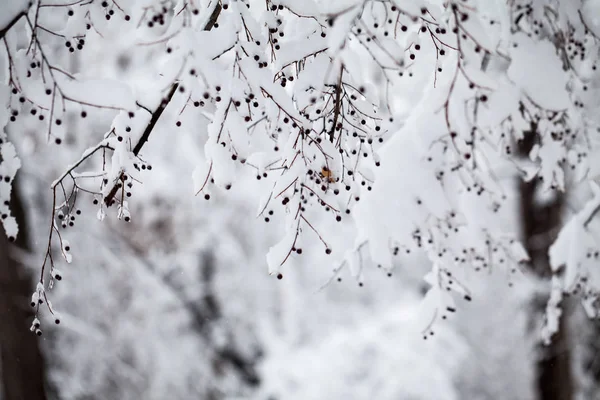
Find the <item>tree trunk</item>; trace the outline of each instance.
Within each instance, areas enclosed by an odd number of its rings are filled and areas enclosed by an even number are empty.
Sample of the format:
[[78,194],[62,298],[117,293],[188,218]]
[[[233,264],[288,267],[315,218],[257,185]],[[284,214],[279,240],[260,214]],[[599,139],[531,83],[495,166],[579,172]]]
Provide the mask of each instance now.
[[589,399],[598,399],[598,395],[600,391],[600,321],[594,319],[590,319],[585,316],[588,328],[584,330],[582,344],[582,349],[580,350],[582,366],[582,371],[587,379],[583,379],[582,398]]
[[[0,388],[3,392],[2,400],[46,400],[44,366],[39,346],[38,337],[29,331],[32,315],[31,311],[28,307],[29,301],[28,297],[32,294],[32,281],[24,266],[13,258],[10,253],[10,246],[3,231],[0,231],[0,373],[1,381]],[[27,248],[27,237],[24,211],[20,199],[15,195],[12,200],[12,209],[16,216],[21,229],[16,245]],[[17,188],[15,184],[14,195]]]
[[[554,199],[542,204],[536,195],[539,190],[540,180],[535,179],[529,182],[520,181],[520,192],[522,233],[525,246],[531,259],[530,266],[532,271],[541,279],[549,279],[552,273],[549,261],[548,250],[556,238],[561,226],[561,217],[564,200],[564,196],[556,191]],[[539,400],[572,400],[574,396],[574,383],[571,367],[571,349],[566,321],[566,314],[563,312],[558,331],[554,336],[550,345],[539,344],[539,358],[536,363],[536,387]],[[524,139],[519,142],[519,152],[522,157],[527,157],[533,146],[538,139],[537,126],[533,123],[530,131],[525,132]],[[544,294],[541,298],[533,298],[535,319],[544,313],[548,295]]]

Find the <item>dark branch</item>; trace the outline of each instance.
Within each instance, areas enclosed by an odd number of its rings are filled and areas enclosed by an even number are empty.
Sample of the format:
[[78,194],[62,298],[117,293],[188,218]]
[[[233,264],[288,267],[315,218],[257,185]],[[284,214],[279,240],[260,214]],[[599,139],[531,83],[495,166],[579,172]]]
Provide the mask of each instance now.
[[594,218],[596,214],[600,211],[600,205],[594,208],[594,209],[583,223],[583,226],[585,229]]
[[23,11],[22,11],[18,14],[10,21],[6,27],[0,30],[0,40],[2,40],[10,29],[23,17],[27,15],[27,10]]
[[[133,154],[137,156],[147,141],[150,135],[163,112],[171,100],[179,85],[178,83],[174,83],[171,88],[168,94],[161,102],[158,108],[154,112],[149,122],[140,138],[136,144],[133,150]],[[107,206],[111,205],[114,198],[119,189],[119,186],[115,184],[112,188],[108,195],[105,197],[104,201]]]
[[209,31],[213,28],[216,23],[221,11],[221,7],[220,3],[217,3],[217,4],[207,23],[204,28],[205,31]]
[[137,156],[147,141],[151,133],[163,112],[171,100],[173,96],[179,85],[178,83],[174,83],[171,88],[168,94],[161,102],[159,106],[152,115],[151,119],[149,123],[137,143],[133,150],[133,155]]
[[335,133],[338,118],[340,114],[341,101],[342,83],[343,69],[343,65],[341,65],[340,70],[338,81],[336,88],[335,109],[334,114],[333,125],[329,134],[331,143],[335,142],[334,141]]
[[[179,85],[176,81],[172,86],[167,96],[162,100],[160,105],[153,113],[149,123],[145,129],[142,135],[136,144],[133,150],[133,153],[136,157],[148,140],[150,135],[163,112],[172,99]],[[216,23],[221,11],[221,5],[217,4],[203,30],[208,31],[212,29]],[[119,189],[118,185],[116,183],[104,199],[104,203],[109,207],[113,204],[113,200]],[[119,180],[123,179],[122,174]]]

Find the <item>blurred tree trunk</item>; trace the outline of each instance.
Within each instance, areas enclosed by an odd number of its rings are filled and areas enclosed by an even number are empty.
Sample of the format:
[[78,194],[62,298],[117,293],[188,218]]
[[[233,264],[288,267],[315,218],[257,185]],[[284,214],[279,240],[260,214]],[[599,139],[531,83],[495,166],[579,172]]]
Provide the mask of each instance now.
[[581,395],[586,399],[597,399],[600,394],[600,321],[591,319],[588,319],[588,326],[583,335],[582,354],[582,369],[587,378],[584,382],[583,394]]
[[[531,259],[529,268],[541,279],[549,279],[552,273],[549,261],[548,250],[556,238],[561,225],[564,196],[557,191],[554,198],[544,202],[539,200],[540,180],[534,179],[529,182],[520,181],[519,186],[522,233],[523,241]],[[566,312],[562,315],[558,331],[554,336],[550,345],[538,344],[539,358],[536,363],[536,390],[539,400],[569,400],[574,399],[574,382],[572,374],[571,357],[571,349],[566,320]],[[536,123],[532,123],[530,131],[524,133],[524,138],[518,143],[519,156],[527,157],[535,143],[539,140]],[[533,312],[536,319],[543,315],[548,297],[548,293],[533,299]]]
[[[254,388],[259,387],[261,380],[257,366],[263,352],[259,349],[249,350],[240,345],[234,332],[230,328],[226,315],[223,315],[222,307],[215,286],[215,280],[217,269],[214,253],[208,250],[200,252],[198,267],[203,290],[200,297],[188,297],[186,287],[190,283],[181,279],[181,274],[162,274],[144,252],[143,248],[133,242],[131,235],[115,232],[119,245],[127,245],[129,250],[145,265],[152,274],[157,276],[179,301],[191,317],[191,328],[200,336],[212,353],[210,361],[215,375],[214,385],[208,388],[203,398],[207,400],[216,400],[226,398],[221,391],[219,378],[223,378],[231,372],[238,377],[245,388]],[[215,326],[221,328],[218,341],[214,335]],[[153,229],[159,233],[159,228]]]
[[19,222],[20,232],[16,244],[10,244],[3,231],[0,231],[0,372],[2,381],[0,387],[3,391],[3,400],[31,400],[46,399],[44,367],[43,359],[40,351],[38,337],[29,331],[32,315],[28,307],[29,302],[28,298],[32,292],[32,280],[25,266],[11,257],[11,246],[18,246],[27,250],[28,241],[25,215],[23,205],[18,193],[18,188],[15,181],[11,209]]

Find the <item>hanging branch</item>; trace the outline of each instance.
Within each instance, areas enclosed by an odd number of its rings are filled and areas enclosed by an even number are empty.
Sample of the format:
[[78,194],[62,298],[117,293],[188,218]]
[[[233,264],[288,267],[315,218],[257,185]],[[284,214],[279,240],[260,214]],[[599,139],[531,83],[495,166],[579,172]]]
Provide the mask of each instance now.
[[[159,106],[152,115],[149,123],[135,146],[133,150],[133,155],[137,156],[146,142],[147,142],[150,135],[163,112],[171,100],[175,92],[179,85],[178,83],[174,83],[171,88],[168,94],[161,102]],[[107,206],[110,206],[119,188],[119,186],[115,184],[109,193],[105,198],[104,201]],[[121,180],[122,176],[118,179]]]
[[338,81],[336,88],[335,108],[334,115],[333,124],[329,134],[331,143],[334,143],[335,132],[339,115],[340,115],[341,100],[342,84],[342,79],[344,68],[343,63],[340,67],[340,71]]
[[[166,97],[162,100],[158,108],[154,112],[149,122],[142,135],[136,144],[133,150],[133,153],[136,157],[148,140],[150,135],[163,112],[172,99],[179,85],[176,81],[172,85],[170,90]],[[221,11],[221,6],[218,2],[204,28],[205,31],[210,31],[216,23]],[[113,200],[119,189],[119,187],[116,183],[104,199],[104,202],[108,208],[113,204]],[[122,181],[123,175],[122,173],[117,182]]]

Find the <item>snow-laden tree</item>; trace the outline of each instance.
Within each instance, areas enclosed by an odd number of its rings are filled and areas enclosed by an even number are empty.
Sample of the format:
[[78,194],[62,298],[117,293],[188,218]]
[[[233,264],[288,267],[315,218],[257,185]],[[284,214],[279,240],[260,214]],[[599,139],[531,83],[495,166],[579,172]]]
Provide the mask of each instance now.
[[[539,204],[552,203],[571,193],[566,223],[556,231],[539,233],[558,237],[548,254],[553,273],[544,337],[549,340],[558,328],[563,294],[579,294],[590,317],[597,314],[596,302],[600,281],[594,267],[598,257],[596,212],[600,207],[600,189],[597,184],[598,80],[597,64],[600,30],[599,1],[426,1],[422,0],[252,1],[39,1],[9,1],[3,8],[0,32],[3,50],[0,124],[14,130],[33,123],[53,147],[64,143],[72,131],[81,136],[94,135],[88,120],[110,113],[113,122],[78,159],[64,160],[65,168],[52,185],[48,241],[32,306],[55,313],[47,290],[63,277],[64,264],[73,262],[68,230],[79,217],[81,200],[95,203],[99,219],[114,215],[126,223],[136,216],[129,210],[142,181],[153,180],[152,160],[144,158],[144,146],[155,137],[196,133],[196,140],[204,143],[205,155],[193,172],[194,194],[210,201],[226,193],[255,199],[257,214],[263,221],[282,225],[286,231],[267,255],[270,274],[281,279],[300,257],[328,254],[334,280],[347,268],[362,283],[364,268],[377,264],[390,272],[399,253],[424,252],[431,262],[424,335],[432,335],[434,324],[457,311],[453,292],[470,301],[469,281],[488,268],[500,269],[513,282],[530,260],[513,219],[515,190],[504,179],[515,175],[536,184],[532,199]],[[19,232],[7,204],[14,176],[21,164],[15,151],[2,132],[0,197],[3,226],[10,240]],[[95,46],[136,55],[128,79],[106,79]],[[175,175],[160,183],[169,192],[169,179],[187,179]],[[37,316],[31,330],[41,333]]]
[[[252,199],[216,193],[211,202],[189,195],[191,182],[184,176],[203,156],[202,143],[195,140],[197,132],[182,131],[178,136],[156,135],[145,147],[145,155],[153,160],[153,179],[144,180],[144,192],[138,192],[130,210],[135,217],[128,225],[112,218],[96,222],[92,202],[80,202],[82,213],[69,230],[70,245],[77,250],[76,262],[64,272],[69,276],[51,291],[54,303],[60,304],[61,323],[53,329],[46,323],[42,342],[51,362],[47,371],[62,398],[135,398],[162,399],[166,395],[183,399],[201,397],[230,398],[237,394],[247,398],[253,389],[261,392],[255,398],[305,398],[320,388],[332,398],[362,399],[366,390],[376,389],[382,398],[461,398],[463,387],[455,385],[457,365],[473,357],[453,328],[436,330],[436,341],[422,341],[417,310],[425,257],[414,254],[397,258],[411,267],[395,270],[392,279],[378,269],[365,269],[363,288],[344,275],[341,282],[314,293],[330,277],[330,269],[323,267],[330,256],[303,258],[280,282],[266,275],[265,255],[278,232],[263,231],[263,221],[255,218]],[[50,198],[47,188],[64,167],[61,160],[74,158],[94,140],[87,135],[67,134],[63,146],[46,146],[33,125],[8,133],[22,159],[17,186],[24,190],[37,244],[47,240],[46,221]],[[111,66],[130,66],[125,74],[135,70],[136,56],[113,51],[107,46],[94,48],[97,57],[103,57],[105,74],[111,74]],[[503,375],[510,386],[503,393],[519,399],[523,389],[516,373]],[[247,372],[258,371],[260,386],[248,385],[245,369],[234,366],[236,353],[249,363]],[[205,279],[203,253],[214,254],[214,274],[207,285]],[[97,131],[111,118],[107,114],[104,121],[98,119],[88,128]],[[254,180],[239,182],[235,189],[251,190]],[[497,334],[509,330],[518,336],[522,330],[508,323]],[[26,258],[36,272],[41,254]],[[509,351],[527,357],[527,352],[518,351],[513,339]],[[465,381],[479,381],[480,374],[464,375]],[[467,310],[461,309],[460,318],[476,318]],[[437,385],[420,385],[425,375]],[[302,362],[321,365],[320,373]],[[363,356],[369,355],[369,368],[364,368]],[[168,192],[164,190],[164,181],[170,181]],[[484,304],[482,297],[472,306]],[[352,346],[343,345],[346,339],[352,341]],[[520,365],[527,369],[526,357]],[[384,377],[393,373],[393,381]]]

